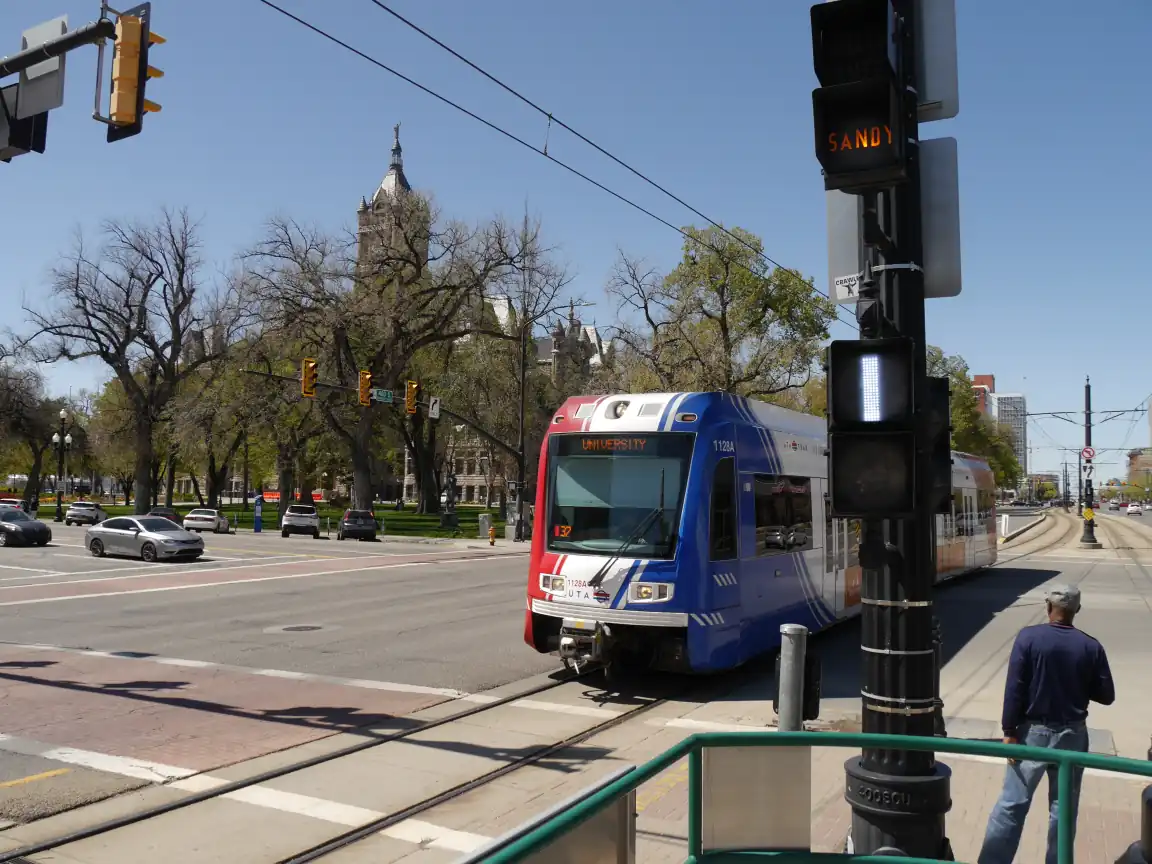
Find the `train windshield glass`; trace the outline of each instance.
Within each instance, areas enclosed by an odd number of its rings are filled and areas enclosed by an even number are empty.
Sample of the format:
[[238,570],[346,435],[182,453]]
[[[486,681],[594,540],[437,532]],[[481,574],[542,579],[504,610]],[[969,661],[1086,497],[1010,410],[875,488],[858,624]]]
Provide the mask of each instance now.
[[675,542],[694,440],[694,433],[651,433],[619,435],[555,435],[550,438],[548,487],[551,491],[547,536],[548,548],[557,552],[611,554],[631,539],[620,555],[635,558],[673,558]]

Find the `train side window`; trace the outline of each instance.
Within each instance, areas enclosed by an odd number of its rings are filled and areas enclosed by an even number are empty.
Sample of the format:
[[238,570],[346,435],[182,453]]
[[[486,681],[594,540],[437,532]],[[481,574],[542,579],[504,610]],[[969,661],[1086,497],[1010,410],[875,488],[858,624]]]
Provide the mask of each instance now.
[[737,506],[736,496],[737,486],[734,459],[729,457],[720,460],[717,464],[714,474],[711,498],[710,529],[710,560],[715,561],[731,560],[738,557],[738,550],[736,510]]
[[758,475],[754,479],[756,554],[761,557],[811,549],[814,545],[812,534],[814,529],[811,482],[809,478],[778,475]]

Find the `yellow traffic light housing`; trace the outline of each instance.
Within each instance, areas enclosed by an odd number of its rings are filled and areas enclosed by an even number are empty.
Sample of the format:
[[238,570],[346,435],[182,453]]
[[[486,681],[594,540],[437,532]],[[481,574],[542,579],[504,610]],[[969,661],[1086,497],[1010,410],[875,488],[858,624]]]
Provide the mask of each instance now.
[[301,374],[301,393],[303,397],[310,398],[315,398],[318,378],[316,360],[311,358],[306,358],[302,361]]
[[359,374],[359,403],[362,407],[371,405],[372,373],[367,370],[361,370]]
[[161,111],[162,106],[145,98],[147,79],[162,77],[164,73],[148,64],[149,50],[152,44],[162,44],[167,41],[158,34],[151,31],[151,3],[143,3],[119,15],[117,20],[112,68],[112,86],[110,108],[111,123],[107,135],[109,144],[141,133],[144,113]]
[[419,385],[417,381],[406,381],[405,405],[406,413],[412,415],[417,413],[417,404]]

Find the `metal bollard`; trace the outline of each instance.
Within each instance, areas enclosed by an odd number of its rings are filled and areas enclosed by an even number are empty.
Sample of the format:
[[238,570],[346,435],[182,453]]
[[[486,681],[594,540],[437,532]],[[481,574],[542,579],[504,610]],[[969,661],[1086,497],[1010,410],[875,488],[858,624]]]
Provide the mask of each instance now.
[[805,656],[808,628],[798,624],[784,624],[780,626],[781,640],[779,671],[777,684],[778,698],[778,731],[802,731],[803,725]]

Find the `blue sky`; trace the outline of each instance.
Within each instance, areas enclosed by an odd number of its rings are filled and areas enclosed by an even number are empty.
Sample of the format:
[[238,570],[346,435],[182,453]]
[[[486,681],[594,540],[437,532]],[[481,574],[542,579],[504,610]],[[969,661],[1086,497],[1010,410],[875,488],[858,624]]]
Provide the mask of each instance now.
[[[164,107],[136,138],[109,146],[103,126],[90,118],[96,49],[84,48],[69,56],[66,105],[52,114],[47,150],[0,166],[5,204],[0,240],[2,323],[19,327],[21,303],[41,304],[48,269],[79,227],[89,232],[105,217],[147,217],[162,205],[187,205],[202,221],[207,256],[221,264],[258,237],[263,219],[278,213],[332,227],[351,224],[359,197],[372,192],[386,168],[393,124],[401,121],[407,176],[452,215],[476,221],[497,213],[516,218],[527,204],[575,272],[577,292],[600,303],[584,317],[613,322],[602,288],[618,247],[666,269],[678,259],[679,235],[420,91],[251,0],[154,0],[154,28],[168,39],[152,60],[167,76],[150,84],[149,96]],[[1152,134],[1143,56],[1152,31],[1152,5],[1143,0],[1013,2],[962,0],[958,13],[961,110],[957,119],[924,126],[922,136],[959,139],[964,289],[960,297],[929,302],[929,340],[967,359],[973,372],[993,372],[1000,391],[1025,391],[1031,412],[1081,408],[1084,376],[1092,375],[1097,408],[1133,408],[1152,391],[1147,359],[1147,257],[1152,171],[1142,166]],[[827,284],[824,192],[813,150],[810,92],[814,86],[807,2],[736,0],[707,4],[645,0],[567,4],[503,0],[468,2],[394,0],[390,5],[714,219],[758,233],[770,256]],[[280,4],[538,146],[545,141],[546,120],[366,0],[283,0]],[[679,225],[701,220],[554,126],[548,151]],[[27,0],[0,4],[0,54],[18,50],[20,31],[63,13],[75,29],[99,14],[95,0]],[[1031,469],[1048,470],[1066,458],[1055,447],[1079,447],[1082,431],[1056,418],[1030,424]],[[1149,445],[1149,423],[1141,415],[1100,426],[1094,438],[1098,448]],[[56,391],[95,386],[107,376],[97,363],[52,370]],[[1118,473],[1120,454],[1105,454],[1098,473]]]

